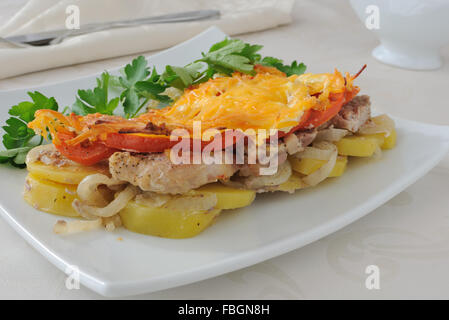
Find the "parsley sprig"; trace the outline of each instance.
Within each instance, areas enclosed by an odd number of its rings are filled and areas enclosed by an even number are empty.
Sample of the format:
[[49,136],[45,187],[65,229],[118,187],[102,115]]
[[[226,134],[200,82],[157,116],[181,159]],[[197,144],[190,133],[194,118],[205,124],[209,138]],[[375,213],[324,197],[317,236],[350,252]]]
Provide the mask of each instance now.
[[[167,92],[171,88],[175,88],[181,91],[189,87],[206,81],[217,75],[229,76],[236,71],[251,75],[255,74],[254,67],[257,64],[274,67],[290,76],[294,74],[301,74],[305,72],[306,66],[295,61],[286,66],[282,60],[272,57],[262,57],[259,52],[263,46],[249,44],[237,39],[224,38],[224,40],[212,45],[207,52],[201,54],[201,58],[184,66],[167,65],[160,75],[154,67],[150,69],[147,60],[142,56],[137,57],[124,67],[120,76],[114,76],[105,71],[97,80],[97,86],[92,89],[80,89],[71,108],[67,107],[61,112],[73,112],[80,115],[98,113],[110,115],[120,113],[124,114],[128,119],[137,116],[150,100],[157,103],[157,107],[164,107],[174,102]],[[33,131],[27,127],[28,123],[34,119],[34,113],[40,109],[58,110],[58,105],[54,97],[49,97],[37,92],[27,92],[32,101],[23,101],[9,109],[10,118],[6,120],[6,125],[2,127],[5,132],[2,140],[6,150],[0,152],[0,163],[8,162],[15,166],[24,167],[26,154],[32,148],[42,143],[42,139],[38,139]],[[110,98],[112,90],[118,91],[118,96]]]
[[124,67],[124,76],[119,77],[119,82],[124,90],[121,94],[120,97],[123,102],[123,106],[125,114],[128,118],[136,116],[147,103],[150,99],[157,100],[164,103],[168,103],[172,101],[165,95],[161,95],[168,86],[162,83],[160,75],[157,73],[155,68],[150,72],[147,61],[143,56],[140,56]]
[[283,60],[276,58],[267,56],[262,59],[261,64],[266,66],[270,66],[274,67],[283,72],[288,76],[295,74],[299,75],[304,73],[306,69],[306,67],[304,63],[298,63],[297,61],[293,61],[290,65],[285,65],[283,64]]
[[254,74],[254,64],[259,61],[261,56],[257,52],[263,47],[260,45],[250,45],[238,39],[229,39],[227,38],[222,41],[215,44],[211,47],[207,53],[202,53],[203,58],[198,60],[208,64],[210,72],[212,75],[217,72],[222,74],[229,75],[236,71],[248,74]]
[[114,111],[119,105],[119,99],[118,97],[108,100],[109,84],[110,76],[108,72],[103,72],[100,78],[97,78],[97,85],[92,91],[91,89],[85,90],[78,90],[78,96],[75,102],[72,106],[72,111],[80,115],[84,115],[92,113],[98,112],[103,114],[112,115]]
[[37,91],[35,92],[27,92],[32,101],[27,101],[21,102],[10,109],[9,113],[12,117],[6,120],[6,125],[1,128],[6,132],[3,136],[2,141],[6,149],[5,151],[0,151],[0,163],[10,163],[15,166],[24,167],[25,159],[27,152],[32,148],[42,143],[42,137],[37,141],[33,141],[36,135],[33,130],[27,127],[27,124],[34,119],[35,112],[40,109],[49,109],[57,111],[59,106],[53,97],[49,98]]

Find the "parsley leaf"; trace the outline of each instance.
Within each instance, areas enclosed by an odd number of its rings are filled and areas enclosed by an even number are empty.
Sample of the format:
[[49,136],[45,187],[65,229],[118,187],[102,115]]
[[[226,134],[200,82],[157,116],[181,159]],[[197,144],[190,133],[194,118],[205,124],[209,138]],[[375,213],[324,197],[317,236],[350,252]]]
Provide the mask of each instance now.
[[101,78],[97,78],[97,86],[92,91],[91,89],[85,90],[78,90],[78,96],[75,102],[72,106],[72,111],[80,115],[84,115],[98,112],[103,114],[112,115],[114,110],[116,109],[119,103],[119,99],[118,97],[108,101],[108,91],[110,75],[106,72],[101,74]]
[[225,38],[224,40],[218,43],[214,44],[206,54],[203,53],[203,58],[198,60],[207,63],[211,69],[215,69],[220,73],[231,75],[235,70],[243,73],[250,74],[254,74],[254,62],[260,60],[260,55],[255,53],[263,47],[258,45],[249,45],[238,39],[231,39]]
[[184,68],[180,67],[167,65],[165,71],[162,76],[165,82],[176,88],[181,89],[185,88],[189,86],[193,83],[193,79],[189,72]]
[[0,151],[0,162],[3,163],[8,162],[15,166],[24,167],[25,159],[27,152],[33,147],[42,143],[42,138],[38,143],[31,141],[35,136],[34,131],[28,128],[27,124],[34,119],[34,113],[40,109],[49,109],[57,111],[59,106],[53,97],[49,98],[36,91],[37,92],[28,92],[28,94],[31,98],[32,101],[24,101],[12,107],[9,111],[9,115],[13,116],[6,120],[6,125],[2,127],[5,132],[2,139],[3,144],[7,150]]
[[35,146],[31,146],[27,147],[23,147],[7,150],[0,151],[0,163],[4,163],[9,162],[15,166],[22,167],[24,167],[26,156],[29,150],[30,150]]
[[120,77],[119,79],[124,88],[130,88],[137,82],[143,80],[150,74],[145,57],[140,56],[136,58],[131,62],[132,63],[125,66],[124,71],[126,77]]
[[299,64],[295,61],[293,61],[291,65],[285,65],[283,64],[283,60],[276,58],[267,56],[262,59],[261,64],[274,67],[283,72],[288,76],[294,75],[292,74],[300,75],[304,73],[306,69],[306,65],[303,63],[299,63]]
[[202,72],[205,68],[204,64],[200,62],[194,62],[184,66],[186,67],[170,66],[171,65],[166,66],[165,72],[162,74],[162,78],[165,82],[167,87],[174,87],[182,90],[188,87],[194,83],[202,74]]
[[56,101],[53,97],[49,98],[45,97],[42,93],[35,91],[37,92],[28,92],[28,95],[32,98],[33,102],[26,101],[12,107],[9,111],[9,115],[17,116],[21,119],[26,122],[31,122],[34,118],[34,114],[37,110],[42,109],[46,109],[57,110],[58,106]]
[[[162,76],[158,74],[155,68],[150,72],[147,64],[147,60],[142,56],[135,58],[135,59],[123,69],[123,76],[119,77],[119,86],[125,89],[120,96],[120,100],[123,101],[123,106],[126,117],[129,118],[136,116],[149,100],[157,100],[165,105],[173,101],[166,95],[161,95],[169,86]],[[175,67],[172,68],[168,66],[169,73],[164,73],[164,77],[173,82],[179,78],[179,76],[173,69],[177,70],[180,74],[185,70],[179,70]],[[185,81],[190,81],[187,77]]]
[[245,46],[240,54],[248,58],[251,62],[252,63],[258,62],[260,60],[261,56],[262,55],[256,53],[261,50],[264,47],[261,45],[255,45],[245,44]]
[[21,147],[24,145],[35,135],[33,130],[32,130],[27,127],[27,123],[18,118],[12,117],[6,120],[6,126],[3,126],[4,131],[8,134],[3,135],[3,145],[8,149],[12,149]]
[[121,100],[123,100],[123,105],[125,113],[128,117],[131,115],[135,114],[139,107],[139,103],[140,97],[135,87],[136,83],[143,80],[150,74],[149,69],[147,65],[147,61],[144,56],[139,56],[132,61],[131,64],[126,65],[124,69],[124,73],[125,77],[119,77],[119,80],[122,87],[126,89],[121,93]]
[[135,86],[137,91],[138,91],[139,95],[148,99],[153,99],[158,100],[162,102],[170,102],[171,100],[168,96],[164,95],[160,95],[166,90],[167,87],[156,82],[154,82],[150,80],[146,81],[141,81],[137,82]]

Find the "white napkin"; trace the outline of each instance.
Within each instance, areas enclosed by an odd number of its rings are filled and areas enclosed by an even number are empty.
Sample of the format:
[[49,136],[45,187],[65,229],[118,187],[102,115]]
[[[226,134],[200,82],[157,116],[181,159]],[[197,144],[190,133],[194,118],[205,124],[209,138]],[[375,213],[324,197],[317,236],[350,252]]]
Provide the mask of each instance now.
[[35,71],[96,60],[165,48],[190,38],[212,25],[216,25],[228,34],[232,35],[266,29],[289,23],[294,0],[135,0],[30,0],[21,10],[0,28],[0,36],[3,37],[65,28],[65,22],[67,18],[66,9],[68,5],[77,5],[80,10],[81,25],[87,23],[139,18],[177,12],[207,9],[216,9],[221,11],[221,18],[217,20],[164,24],[159,24],[107,30],[70,38],[56,45],[42,47],[14,48],[4,43],[0,43],[0,79]]

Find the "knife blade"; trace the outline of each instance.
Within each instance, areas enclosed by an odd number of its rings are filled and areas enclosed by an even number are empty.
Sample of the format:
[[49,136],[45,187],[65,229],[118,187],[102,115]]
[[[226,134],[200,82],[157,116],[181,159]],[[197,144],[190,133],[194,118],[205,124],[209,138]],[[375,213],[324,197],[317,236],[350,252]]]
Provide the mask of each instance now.
[[131,20],[111,21],[113,22],[87,24],[78,29],[69,30],[67,29],[42,32],[38,33],[13,36],[4,38],[7,42],[27,44],[35,46],[40,46],[59,43],[67,37],[75,36],[115,28],[129,27],[147,24],[170,23],[176,23],[211,19],[220,17],[220,11],[216,10],[198,10],[194,11],[191,11],[143,18]]

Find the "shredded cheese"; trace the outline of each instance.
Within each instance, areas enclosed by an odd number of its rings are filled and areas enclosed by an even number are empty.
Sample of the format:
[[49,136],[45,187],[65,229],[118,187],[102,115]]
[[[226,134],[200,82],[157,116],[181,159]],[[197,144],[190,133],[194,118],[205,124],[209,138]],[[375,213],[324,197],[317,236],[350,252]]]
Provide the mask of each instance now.
[[345,91],[345,80],[339,72],[335,70],[335,74],[309,74],[287,77],[281,73],[259,73],[254,77],[235,73],[232,77],[223,77],[212,79],[207,82],[185,92],[173,106],[160,110],[154,110],[143,116],[157,125],[164,124],[173,128],[183,127],[191,130],[195,121],[201,121],[202,131],[212,128],[245,129],[277,129],[281,131],[288,131],[297,124],[307,109],[326,109],[329,104],[329,93],[340,93]]
[[347,75],[346,80],[338,70],[333,73],[293,75],[289,77],[276,69],[261,66],[255,69],[258,73],[254,76],[238,73],[233,74],[232,77],[218,77],[186,90],[172,106],[161,109],[150,110],[146,113],[134,119],[125,119],[121,117],[98,114],[91,114],[83,117],[74,115],[67,116],[51,110],[40,110],[36,112],[36,119],[29,123],[29,127],[47,138],[47,130],[52,134],[54,144],[59,142],[57,133],[63,132],[75,136],[65,142],[69,145],[78,144],[87,139],[92,141],[105,139],[109,133],[116,132],[125,129],[131,129],[135,131],[143,130],[149,122],[159,126],[163,126],[170,130],[183,128],[192,133],[195,122],[201,121],[201,133],[209,129],[235,129],[244,130],[273,129],[285,132],[289,131],[299,123],[305,112],[311,109],[323,111],[330,107],[330,94],[340,94],[353,89],[352,78]]

